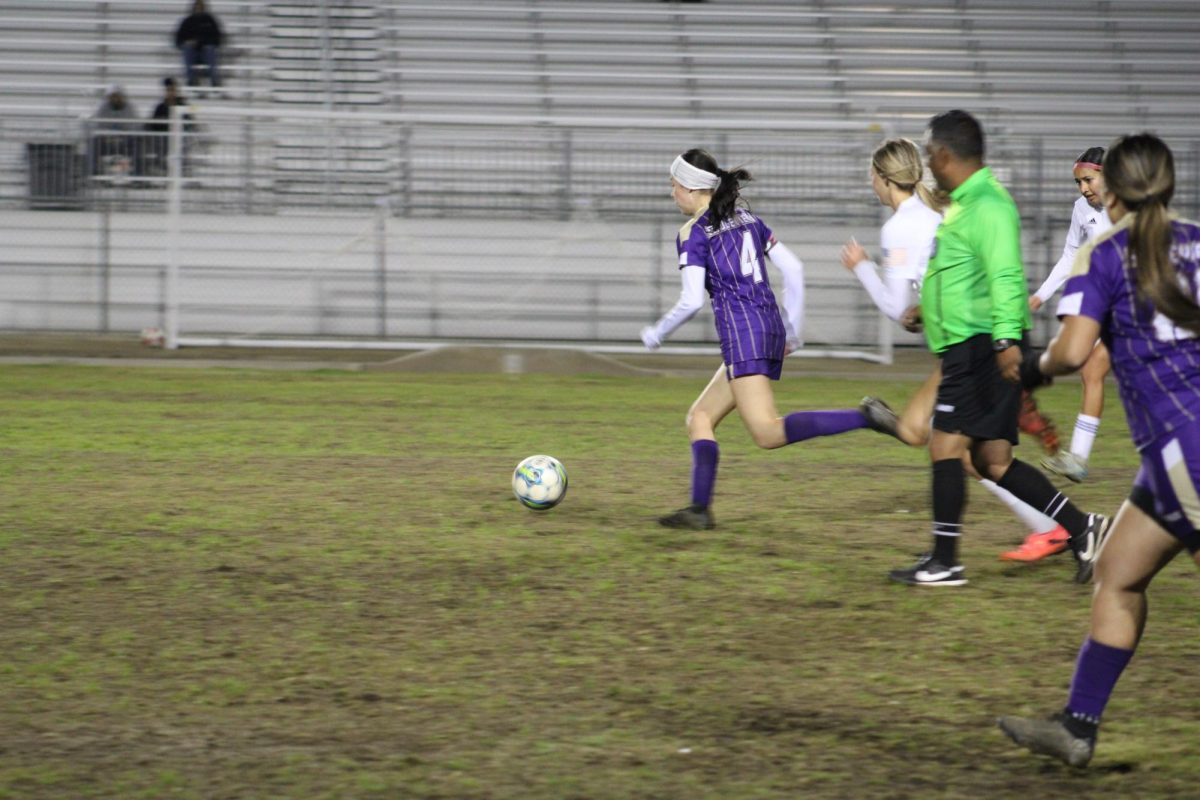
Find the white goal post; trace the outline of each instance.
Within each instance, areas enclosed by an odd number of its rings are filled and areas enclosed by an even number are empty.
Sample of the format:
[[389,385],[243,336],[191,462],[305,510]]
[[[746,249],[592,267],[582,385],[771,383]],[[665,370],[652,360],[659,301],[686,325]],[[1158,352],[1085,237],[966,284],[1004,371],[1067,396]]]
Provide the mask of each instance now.
[[[424,349],[449,345],[551,347],[614,353],[644,351],[637,332],[673,304],[680,290],[673,239],[682,221],[668,196],[667,168],[679,150],[698,145],[712,150],[723,163],[746,163],[757,179],[744,190],[748,203],[806,264],[806,345],[796,355],[863,359],[890,363],[894,339],[908,337],[877,311],[855,279],[837,263],[837,251],[850,234],[867,244],[876,242],[882,214],[865,177],[871,151],[889,132],[881,124],[745,121],[705,124],[702,131],[679,120],[489,118],[201,105],[173,108],[170,131],[163,322],[168,347],[207,345],[404,349]],[[707,309],[678,331],[662,352],[717,353],[711,314]]]

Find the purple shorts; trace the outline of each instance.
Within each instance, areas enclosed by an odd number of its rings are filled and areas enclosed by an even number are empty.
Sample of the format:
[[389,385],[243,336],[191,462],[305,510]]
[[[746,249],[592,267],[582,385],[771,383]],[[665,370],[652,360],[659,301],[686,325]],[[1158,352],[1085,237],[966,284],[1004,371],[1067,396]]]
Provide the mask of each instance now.
[[782,360],[776,359],[759,359],[725,364],[727,376],[730,380],[751,375],[765,375],[771,380],[779,380],[782,373]]
[[1192,554],[1200,551],[1200,476],[1200,423],[1190,423],[1164,436],[1142,449],[1142,462],[1130,494],[1130,501],[1153,518],[1171,534],[1182,542]]

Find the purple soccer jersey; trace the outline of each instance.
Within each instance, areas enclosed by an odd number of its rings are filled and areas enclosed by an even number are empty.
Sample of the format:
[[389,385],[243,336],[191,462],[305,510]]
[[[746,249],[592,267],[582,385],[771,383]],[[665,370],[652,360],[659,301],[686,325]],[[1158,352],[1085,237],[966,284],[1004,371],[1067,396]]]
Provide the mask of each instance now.
[[711,299],[715,326],[720,341],[723,361],[730,365],[751,361],[782,360],[786,344],[786,330],[766,272],[764,256],[774,243],[771,232],[763,222],[747,211],[740,208],[715,231],[708,223],[710,213],[707,209],[683,226],[676,242],[679,255],[679,266],[703,266],[706,271],[705,285]]
[[[1182,427],[1200,420],[1200,337],[1175,325],[1171,320],[1137,298],[1136,279],[1128,264],[1129,216],[1081,250],[1056,311],[1058,317],[1080,315],[1094,319],[1101,325],[1101,338],[1109,350],[1134,444],[1140,451]],[[1188,295],[1197,298],[1200,259],[1200,225],[1175,219],[1171,224],[1174,242],[1170,255]]]

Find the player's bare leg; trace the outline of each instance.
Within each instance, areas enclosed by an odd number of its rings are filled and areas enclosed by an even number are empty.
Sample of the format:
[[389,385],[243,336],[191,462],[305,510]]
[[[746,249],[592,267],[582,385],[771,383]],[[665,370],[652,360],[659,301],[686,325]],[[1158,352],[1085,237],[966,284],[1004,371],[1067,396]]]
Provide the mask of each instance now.
[[[1181,551],[1183,544],[1163,529],[1138,507],[1126,500],[1113,523],[1113,534],[1105,544],[1096,567],[1096,584],[1089,637],[1079,651],[1069,699],[1063,709],[1044,720],[1009,716],[999,718],[998,725],[1013,741],[1036,753],[1053,756],[1072,766],[1081,767],[1089,763],[1094,750],[1101,716],[1116,683],[1134,653],[1144,629],[1147,612],[1145,592],[1155,575]],[[1200,566],[1200,552],[1194,557]]]
[[727,374],[727,368],[723,365],[718,368],[710,381],[688,410],[686,424],[689,440],[693,442],[703,439],[715,439],[715,430],[721,422],[737,405]]
[[1137,646],[1144,629],[1147,613],[1146,590],[1154,576],[1183,549],[1183,544],[1160,527],[1157,522],[1136,506],[1126,500],[1115,518],[1112,533],[1104,544],[1095,571],[1090,633],[1092,639],[1113,647],[1132,650]]
[[757,447],[768,449],[775,449],[788,444],[784,422],[777,412],[775,400],[770,381],[765,375],[750,375],[737,378],[729,383],[739,415]]
[[900,414],[897,432],[899,439],[910,446],[925,447],[929,443],[934,405],[938,386],[941,380],[941,370],[939,365],[931,374],[909,400]]
[[730,383],[738,413],[756,445],[765,449],[774,449],[813,438],[834,435],[869,427],[867,419],[861,411],[855,408],[793,412],[781,418],[777,411],[771,381],[766,375],[755,374],[735,378]]
[[665,527],[704,530],[711,529],[716,526],[710,507],[719,459],[719,451],[714,432],[721,422],[736,406],[734,395],[730,387],[726,369],[722,364],[688,411],[686,425],[692,452],[691,505],[660,518],[659,523]]

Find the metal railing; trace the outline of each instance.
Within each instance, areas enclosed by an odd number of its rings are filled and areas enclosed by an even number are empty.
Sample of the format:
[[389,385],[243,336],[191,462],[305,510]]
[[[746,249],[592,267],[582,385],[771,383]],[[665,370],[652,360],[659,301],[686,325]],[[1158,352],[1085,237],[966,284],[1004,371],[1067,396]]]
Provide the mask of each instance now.
[[[667,194],[666,164],[682,146],[708,146],[723,163],[747,162],[758,179],[745,190],[751,206],[806,260],[811,288],[809,340],[831,346],[876,346],[880,328],[851,322],[871,313],[864,295],[836,263],[837,248],[851,233],[870,246],[885,215],[870,190],[865,173],[870,151],[885,135],[884,126],[796,123],[790,126],[717,124],[701,132],[673,120],[616,125],[595,120],[498,119],[481,122],[460,117],[200,108],[179,124],[178,201],[180,226],[174,251],[184,272],[184,329],[266,334],[288,306],[286,335],[461,337],[620,339],[675,300],[672,235],[679,222]],[[19,178],[0,183],[0,230],[10,244],[0,256],[7,297],[0,327],[64,327],[116,331],[165,322],[170,255],[168,134],[127,124],[118,127],[57,117],[26,118],[0,115],[0,172]],[[1034,286],[1058,258],[1075,194],[1070,162],[1091,140],[1073,143],[998,134],[989,139],[989,162],[1014,195],[1022,212],[1027,271]],[[1200,139],[1171,141],[1178,163],[1177,211],[1200,217]],[[683,341],[712,342],[711,330],[693,322]],[[538,291],[513,289],[522,279]]]

